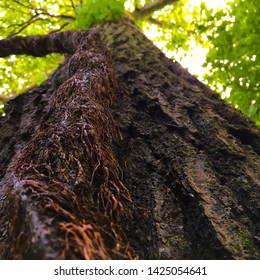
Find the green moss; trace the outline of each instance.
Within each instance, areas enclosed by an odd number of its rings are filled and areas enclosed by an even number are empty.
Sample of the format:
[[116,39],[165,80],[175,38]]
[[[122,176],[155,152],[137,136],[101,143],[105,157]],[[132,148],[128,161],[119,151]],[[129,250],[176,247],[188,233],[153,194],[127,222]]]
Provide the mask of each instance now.
[[238,235],[239,235],[242,246],[250,250],[256,251],[260,251],[259,250],[258,246],[255,243],[250,233],[247,232],[241,229],[240,229],[238,233]]

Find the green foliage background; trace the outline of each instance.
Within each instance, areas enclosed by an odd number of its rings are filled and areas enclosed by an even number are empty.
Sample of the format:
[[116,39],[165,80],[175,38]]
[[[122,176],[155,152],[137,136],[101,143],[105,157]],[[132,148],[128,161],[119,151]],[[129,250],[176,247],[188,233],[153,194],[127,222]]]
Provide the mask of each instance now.
[[224,90],[229,89],[230,94],[225,99],[241,110],[244,114],[250,116],[259,126],[260,124],[260,57],[260,2],[257,0],[238,0],[240,1],[229,2],[225,10],[220,10],[215,13],[210,13],[205,23],[207,36],[210,43],[210,49],[207,55],[207,59],[205,65],[209,69],[205,77],[207,81],[213,89],[218,89],[218,83],[222,85]]
[[109,21],[121,18],[124,12],[124,2],[126,1],[118,0],[87,0],[83,7],[79,8],[76,16],[75,27],[78,28],[88,28],[92,26],[94,24],[100,21],[104,20]]
[[[0,0],[0,34],[2,38],[18,35],[28,35],[43,34],[68,29],[77,29],[88,28],[97,22],[105,20],[114,20],[124,16],[134,20],[138,26],[146,32],[157,30],[153,40],[163,51],[172,57],[180,60],[194,50],[194,44],[209,49],[204,66],[206,67],[206,75],[200,78],[211,87],[222,95],[229,102],[260,125],[260,101],[259,82],[258,78],[260,69],[259,59],[260,55],[260,38],[259,34],[260,24],[259,0],[236,0],[228,2],[225,8],[217,10],[208,9],[206,5],[195,6],[191,5],[192,1],[186,0],[172,1],[172,5],[167,5],[162,9],[154,11],[142,18],[136,17],[136,13],[145,7],[161,0],[80,0]],[[3,111],[3,104],[5,100],[22,92],[29,87],[38,85],[53,71],[62,60],[62,56],[53,53],[45,58],[34,58],[27,56],[12,56],[0,60],[0,112]]]

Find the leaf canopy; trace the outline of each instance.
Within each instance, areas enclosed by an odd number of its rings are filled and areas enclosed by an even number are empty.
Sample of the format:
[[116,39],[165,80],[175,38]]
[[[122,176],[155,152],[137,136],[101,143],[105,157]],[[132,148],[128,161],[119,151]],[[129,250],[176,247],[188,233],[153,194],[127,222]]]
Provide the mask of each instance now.
[[225,10],[220,10],[214,14],[209,11],[206,12],[209,13],[205,26],[207,27],[206,31],[211,46],[206,59],[205,65],[208,69],[205,78],[210,85],[214,89],[218,91],[219,86],[226,92],[225,96],[226,100],[241,110],[244,114],[250,116],[260,126],[260,81],[259,79],[260,73],[260,8],[259,1],[255,0],[237,0],[239,1],[229,2]]
[[121,18],[124,12],[124,2],[126,1],[120,0],[87,0],[83,7],[78,9],[78,12],[76,16],[76,20],[75,24],[76,28],[80,28],[81,29],[90,27],[96,23],[103,20],[109,21]]
[[[206,74],[200,78],[246,115],[250,116],[256,123],[260,125],[260,102],[259,83],[258,79],[260,68],[259,60],[260,54],[259,43],[260,14],[258,0],[234,0],[221,9],[211,9],[203,2],[199,5],[194,5],[192,0],[72,0],[1,0],[0,5],[0,29],[2,38],[18,35],[25,35],[46,34],[52,32],[69,29],[79,29],[88,28],[100,21],[118,19],[123,16],[129,17],[170,57],[180,61],[187,59],[195,55],[197,46],[208,52],[204,65]],[[20,93],[32,86],[40,84],[57,66],[62,60],[62,55],[53,54],[43,58],[35,58],[23,56],[12,56],[0,60],[0,112],[3,111],[3,104],[5,100]]]

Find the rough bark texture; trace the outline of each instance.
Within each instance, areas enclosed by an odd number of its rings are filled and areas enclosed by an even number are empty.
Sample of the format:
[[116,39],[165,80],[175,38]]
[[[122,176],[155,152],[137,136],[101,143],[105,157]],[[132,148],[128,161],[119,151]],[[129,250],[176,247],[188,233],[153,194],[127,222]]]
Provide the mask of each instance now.
[[0,120],[1,129],[0,198],[0,258],[32,259],[77,258],[104,259],[110,258],[179,259],[256,259],[260,257],[259,241],[260,199],[259,193],[260,177],[260,130],[237,111],[229,106],[178,64],[168,60],[130,21],[116,23],[107,23],[97,27],[113,59],[113,63],[95,31],[82,32],[76,41],[79,45],[49,79],[39,87],[9,102],[6,109],[6,116]]

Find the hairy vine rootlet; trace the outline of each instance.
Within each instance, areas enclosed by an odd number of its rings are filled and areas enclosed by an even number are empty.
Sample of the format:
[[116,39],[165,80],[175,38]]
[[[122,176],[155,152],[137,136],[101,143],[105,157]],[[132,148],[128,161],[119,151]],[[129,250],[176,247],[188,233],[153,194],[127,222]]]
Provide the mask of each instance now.
[[35,258],[88,259],[133,258],[125,236],[121,228],[122,219],[130,213],[131,199],[128,191],[120,180],[120,169],[112,151],[112,141],[116,134],[109,107],[113,97],[119,91],[111,59],[96,30],[92,29],[87,31],[56,33],[45,36],[15,37],[0,41],[0,56],[4,57],[11,54],[25,54],[37,56],[42,56],[52,52],[62,52],[67,54],[65,64],[67,76],[51,97],[48,105],[49,111],[44,115],[38,128],[27,145],[17,152],[2,183],[2,188],[5,199],[0,208],[0,222],[7,228],[0,241],[0,248],[3,253],[1,258],[18,259]]

